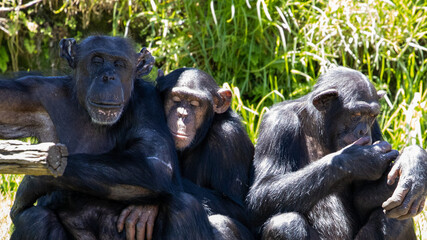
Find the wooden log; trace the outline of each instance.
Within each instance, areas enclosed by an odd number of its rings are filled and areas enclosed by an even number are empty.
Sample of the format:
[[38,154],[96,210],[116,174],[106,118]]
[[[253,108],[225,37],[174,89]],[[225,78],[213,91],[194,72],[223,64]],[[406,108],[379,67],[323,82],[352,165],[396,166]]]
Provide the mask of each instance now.
[[63,173],[67,164],[67,160],[68,152],[66,146],[62,144],[57,144],[49,142],[34,145],[24,142],[16,140],[0,140],[0,174],[16,174],[39,175],[46,175],[61,176]]

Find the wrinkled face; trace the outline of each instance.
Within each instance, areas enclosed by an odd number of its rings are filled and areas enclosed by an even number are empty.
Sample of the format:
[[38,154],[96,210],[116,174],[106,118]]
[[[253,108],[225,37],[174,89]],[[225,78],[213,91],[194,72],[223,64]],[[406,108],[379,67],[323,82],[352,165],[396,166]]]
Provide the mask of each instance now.
[[363,137],[370,137],[372,143],[371,129],[377,117],[380,112],[380,104],[376,101],[369,102],[363,101],[359,101],[351,106],[344,106],[341,116],[337,120],[337,132],[336,143],[337,149],[341,149],[350,144]]
[[312,101],[313,105],[322,114],[324,119],[322,123],[325,124],[322,128],[323,134],[328,137],[328,142],[326,148],[330,151],[336,151],[341,149],[363,137],[370,137],[372,144],[372,135],[371,130],[380,111],[380,107],[379,100],[383,94],[378,94],[371,82],[364,75],[357,71],[345,68],[339,68],[324,76],[318,83],[318,89],[322,89],[322,86],[327,87],[313,94]]
[[105,125],[111,125],[118,121],[130,97],[133,86],[133,79],[135,68],[134,60],[128,57],[125,51],[116,51],[100,48],[83,55],[76,68],[76,81],[77,95],[80,102],[86,109],[94,123]]
[[209,106],[212,102],[209,97],[202,92],[185,87],[175,87],[167,93],[164,105],[168,126],[174,138],[176,149],[182,150],[190,146],[196,135],[197,131],[203,123],[208,112]]

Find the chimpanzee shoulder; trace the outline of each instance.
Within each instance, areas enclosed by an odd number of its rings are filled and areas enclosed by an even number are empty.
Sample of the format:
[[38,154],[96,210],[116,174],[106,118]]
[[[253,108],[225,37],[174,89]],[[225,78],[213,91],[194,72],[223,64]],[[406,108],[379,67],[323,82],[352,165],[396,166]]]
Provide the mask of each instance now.
[[[262,166],[268,167],[261,172],[268,174],[276,174],[294,171],[308,163],[298,160],[307,154],[307,150],[303,147],[305,142],[305,137],[301,130],[303,127],[303,121],[302,116],[304,111],[307,111],[304,107],[304,99],[299,99],[297,100],[289,100],[275,104],[263,117],[260,127],[260,133],[258,137],[257,144],[258,151],[255,152],[254,161],[266,161]],[[255,164],[256,168],[262,165]]]
[[[206,137],[196,146],[188,151],[182,152],[180,159],[185,160],[185,164],[181,162],[181,166],[190,168],[183,170],[186,177],[201,186],[216,189],[220,189],[225,196],[228,196],[238,203],[243,204],[244,200],[243,192],[247,192],[249,187],[248,185],[250,173],[251,166],[254,149],[252,144],[247,134],[240,121],[240,117],[230,109],[224,113],[215,115]],[[235,169],[232,171],[213,171],[213,169]],[[195,168],[200,170],[196,172],[191,170]],[[208,172],[211,174],[203,174]]]

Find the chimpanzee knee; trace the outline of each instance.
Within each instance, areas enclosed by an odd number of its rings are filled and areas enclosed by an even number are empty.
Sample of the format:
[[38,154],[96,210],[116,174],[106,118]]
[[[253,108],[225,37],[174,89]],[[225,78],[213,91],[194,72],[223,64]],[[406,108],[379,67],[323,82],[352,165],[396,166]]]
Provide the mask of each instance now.
[[318,238],[316,232],[309,225],[305,217],[298,213],[294,212],[285,213],[274,216],[267,221],[263,228],[262,239],[302,239],[300,240],[316,239]]
[[209,220],[213,228],[214,234],[216,240],[248,240],[253,239],[252,233],[243,225],[237,221],[224,215],[217,214],[215,215],[209,216]]
[[214,239],[213,230],[209,222],[208,217],[203,207],[198,200],[191,195],[183,192],[173,196],[167,207],[163,207],[159,209],[159,215],[155,224],[155,230],[154,239]]
[[64,240],[69,239],[63,227],[54,212],[47,208],[39,206],[34,206],[24,211],[16,216],[14,220],[15,231],[13,233],[10,240],[59,240],[57,239]]

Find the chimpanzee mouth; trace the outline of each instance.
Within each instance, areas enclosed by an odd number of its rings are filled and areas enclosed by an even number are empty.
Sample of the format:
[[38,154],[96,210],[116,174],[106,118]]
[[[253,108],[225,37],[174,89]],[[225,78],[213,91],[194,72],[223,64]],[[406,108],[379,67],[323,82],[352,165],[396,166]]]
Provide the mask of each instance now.
[[88,100],[88,103],[92,106],[96,108],[104,108],[108,109],[121,108],[123,107],[123,103],[109,102],[94,102],[90,100]]
[[118,121],[120,119],[123,109],[124,105],[120,103],[102,102],[96,102],[96,103],[89,100],[87,102],[87,106],[88,112],[93,122],[98,124],[105,125],[111,125]]
[[186,139],[190,136],[181,132],[175,132],[171,131],[172,135],[178,138],[185,139]]

